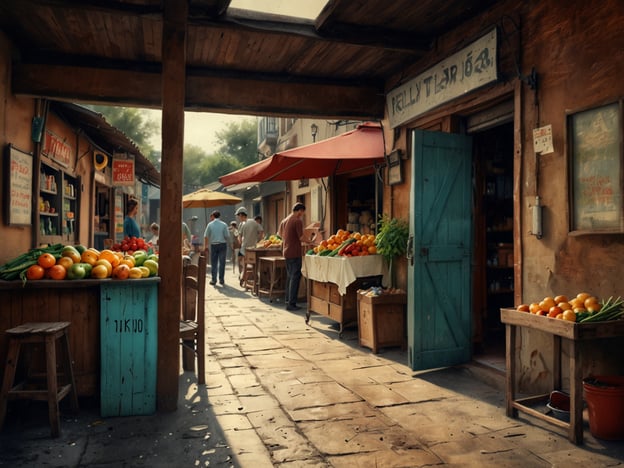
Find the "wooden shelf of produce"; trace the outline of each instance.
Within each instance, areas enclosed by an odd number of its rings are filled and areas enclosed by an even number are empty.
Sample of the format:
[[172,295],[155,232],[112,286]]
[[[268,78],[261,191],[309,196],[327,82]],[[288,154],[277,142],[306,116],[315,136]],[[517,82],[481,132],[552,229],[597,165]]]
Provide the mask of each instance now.
[[[590,323],[577,323],[503,308],[501,312],[501,321],[506,326],[506,408],[507,416],[516,418],[519,411],[568,430],[568,439],[575,444],[583,443],[583,397],[581,355],[579,342],[583,341],[594,340],[624,336],[624,320],[619,320]],[[518,328],[524,328],[538,330],[552,335],[552,389],[561,389],[562,340],[568,341],[570,348],[569,370],[570,380],[570,423],[560,420],[532,408],[531,406],[548,400],[549,394],[536,395],[516,400],[516,387],[517,381],[516,366],[519,347],[516,336]]]

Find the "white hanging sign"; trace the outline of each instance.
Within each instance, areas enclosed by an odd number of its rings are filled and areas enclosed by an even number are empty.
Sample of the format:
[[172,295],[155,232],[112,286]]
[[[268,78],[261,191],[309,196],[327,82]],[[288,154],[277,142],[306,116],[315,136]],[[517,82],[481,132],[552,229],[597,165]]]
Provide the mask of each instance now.
[[488,33],[465,48],[437,64],[426,71],[400,86],[387,93],[386,102],[391,127],[394,128],[438,106],[498,79],[497,70],[497,29],[495,28]]
[[534,152],[544,155],[545,154],[553,153],[554,151],[552,135],[552,125],[549,125],[534,129],[533,130],[533,134]]

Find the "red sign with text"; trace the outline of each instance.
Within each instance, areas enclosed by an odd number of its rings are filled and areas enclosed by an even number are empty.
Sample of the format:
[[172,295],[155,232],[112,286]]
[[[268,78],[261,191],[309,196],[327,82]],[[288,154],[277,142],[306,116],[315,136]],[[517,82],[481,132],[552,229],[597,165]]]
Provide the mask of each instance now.
[[114,185],[133,185],[135,180],[135,164],[133,159],[119,158],[113,158],[112,165],[112,181]]
[[70,165],[72,150],[71,146],[62,139],[49,131],[46,131],[42,153],[65,167]]

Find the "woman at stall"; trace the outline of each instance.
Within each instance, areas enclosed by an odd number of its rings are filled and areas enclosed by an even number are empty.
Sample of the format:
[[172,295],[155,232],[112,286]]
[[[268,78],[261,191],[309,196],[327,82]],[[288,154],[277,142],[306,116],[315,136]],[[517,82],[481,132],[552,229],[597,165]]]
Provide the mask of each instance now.
[[124,220],[124,235],[130,237],[141,237],[140,227],[135,219],[139,209],[138,202],[135,198],[129,198],[127,202],[126,211],[126,216]]

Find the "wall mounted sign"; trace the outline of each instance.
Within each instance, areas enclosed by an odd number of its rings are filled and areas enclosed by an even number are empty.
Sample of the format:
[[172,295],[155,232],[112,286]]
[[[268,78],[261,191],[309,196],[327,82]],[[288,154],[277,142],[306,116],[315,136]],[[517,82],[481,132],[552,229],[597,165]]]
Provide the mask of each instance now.
[[113,185],[120,186],[130,186],[134,185],[135,177],[135,162],[133,157],[123,154],[115,154],[112,163],[112,179]]
[[543,155],[553,153],[554,151],[552,135],[552,125],[548,125],[539,128],[533,129],[534,152],[538,153]]
[[5,174],[4,185],[6,189],[5,197],[5,222],[9,225],[32,225],[32,192],[33,170],[33,159],[32,155],[21,151],[10,145],[6,147],[4,175]]
[[490,32],[461,50],[402,85],[388,92],[386,102],[391,127],[394,128],[436,107],[460,96],[464,95],[498,79],[497,46],[497,29],[493,28]]
[[68,144],[60,137],[49,131],[46,131],[45,136],[44,143],[41,153],[65,167],[68,167],[70,164],[72,151],[72,147]]

